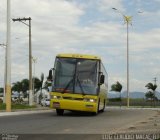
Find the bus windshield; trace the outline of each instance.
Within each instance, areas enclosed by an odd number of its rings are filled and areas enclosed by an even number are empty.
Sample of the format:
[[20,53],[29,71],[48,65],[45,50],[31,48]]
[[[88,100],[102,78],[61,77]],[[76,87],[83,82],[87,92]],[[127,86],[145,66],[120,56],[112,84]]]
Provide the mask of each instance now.
[[64,93],[71,93],[88,94],[92,94],[96,95],[97,94],[98,84],[98,73],[97,75],[98,67],[98,60],[83,59],[71,58],[58,58],[57,56],[55,66],[55,74],[54,78],[53,91]]

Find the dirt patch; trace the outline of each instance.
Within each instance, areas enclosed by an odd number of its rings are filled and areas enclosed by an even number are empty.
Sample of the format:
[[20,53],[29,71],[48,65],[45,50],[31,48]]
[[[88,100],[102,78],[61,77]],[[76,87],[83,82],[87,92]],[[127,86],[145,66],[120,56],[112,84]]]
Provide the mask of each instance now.
[[154,120],[154,118],[149,118],[149,120]]
[[143,121],[145,122],[139,122],[142,124],[146,124],[148,122]]
[[135,130],[137,128],[135,126],[131,126],[127,129],[131,130]]

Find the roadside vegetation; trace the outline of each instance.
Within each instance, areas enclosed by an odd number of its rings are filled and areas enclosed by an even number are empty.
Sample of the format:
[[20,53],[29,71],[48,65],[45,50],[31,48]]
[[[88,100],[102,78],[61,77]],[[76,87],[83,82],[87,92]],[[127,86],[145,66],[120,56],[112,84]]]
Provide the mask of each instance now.
[[[133,107],[158,107],[159,109],[160,105],[160,99],[157,98],[155,92],[156,94],[157,85],[152,83],[147,83],[145,87],[146,87],[148,91],[146,93],[144,98],[135,98],[137,99],[130,98],[130,106]],[[127,98],[122,98],[121,93],[122,87],[123,87],[121,83],[118,80],[117,82],[111,85],[111,90],[109,91],[112,91],[120,95],[118,98],[112,98],[108,99],[108,104],[106,105],[113,106],[126,106],[127,104]]]
[[[130,107],[134,107],[149,108],[153,108],[157,107],[160,108],[160,101],[156,101],[155,103],[152,101],[141,98],[134,98],[136,99],[130,98]],[[122,99],[118,98],[111,98],[109,99],[108,100],[107,105],[110,106],[122,106],[126,107],[127,103],[127,98],[120,98]]]
[[[27,79],[23,79],[20,81],[18,81],[14,83],[12,83],[12,85],[11,92],[12,90],[11,106],[12,110],[17,109],[27,109],[36,108],[36,105],[30,106],[28,104],[28,98],[29,84],[29,80]],[[44,78],[44,74],[42,72],[40,79],[36,77],[33,77],[34,88],[33,89],[33,94],[34,94],[38,91],[40,90],[41,92],[41,96],[39,97],[43,98],[42,93],[42,89],[44,88],[48,88],[48,84],[46,81],[43,87]],[[1,94],[0,103],[0,110],[4,110],[6,109],[6,105],[1,98],[3,97]],[[3,88],[0,88],[0,93],[4,94],[2,93],[4,92]],[[16,93],[16,96],[14,96],[14,93]]]
[[[18,109],[29,109],[36,108],[36,106],[35,105],[31,106],[30,106],[26,104],[12,103],[11,107],[13,110]],[[6,108],[6,104],[4,103],[3,102],[0,98],[0,110],[5,110]]]

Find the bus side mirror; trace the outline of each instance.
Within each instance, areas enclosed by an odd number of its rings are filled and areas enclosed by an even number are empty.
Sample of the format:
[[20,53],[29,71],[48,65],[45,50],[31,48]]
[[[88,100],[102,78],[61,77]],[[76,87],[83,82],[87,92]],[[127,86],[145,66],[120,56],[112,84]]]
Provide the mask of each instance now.
[[51,69],[50,68],[49,73],[48,80],[51,81],[53,76],[53,70]]
[[104,84],[105,78],[104,74],[103,76],[102,74],[100,77],[100,85]]

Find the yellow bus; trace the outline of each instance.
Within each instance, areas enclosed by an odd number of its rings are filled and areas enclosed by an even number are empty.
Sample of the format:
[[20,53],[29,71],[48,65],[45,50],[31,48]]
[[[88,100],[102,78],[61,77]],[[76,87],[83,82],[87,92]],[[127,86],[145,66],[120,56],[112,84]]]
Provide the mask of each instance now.
[[50,107],[56,109],[57,116],[58,115],[63,115],[64,111],[64,110],[77,111],[92,112],[90,113],[97,115],[100,110],[104,111],[106,104],[107,95],[108,89],[108,76],[100,58],[101,57],[91,55],[71,54],[59,54],[56,56],[54,68],[52,68],[49,72],[48,80],[52,80],[52,90],[50,93],[51,97],[50,102]]

